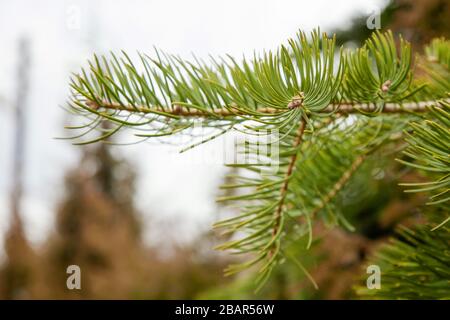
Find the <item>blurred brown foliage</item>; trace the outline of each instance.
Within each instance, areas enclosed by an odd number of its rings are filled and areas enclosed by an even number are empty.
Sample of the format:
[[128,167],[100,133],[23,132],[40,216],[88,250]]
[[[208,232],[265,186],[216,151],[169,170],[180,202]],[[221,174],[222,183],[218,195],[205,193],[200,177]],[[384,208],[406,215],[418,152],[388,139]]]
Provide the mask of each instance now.
[[387,27],[397,32],[402,33],[406,39],[420,48],[432,39],[436,37],[449,37],[450,27],[450,2],[446,0],[399,0],[394,2],[398,8],[395,12],[392,20]]
[[[125,161],[116,159],[104,143],[86,150],[80,165],[66,175],[66,195],[59,207],[56,218],[56,229],[42,248],[32,249],[24,236],[20,223],[11,225],[6,241],[6,251],[7,259],[0,271],[0,298],[5,299],[148,299],[182,299],[194,298],[200,291],[223,282],[222,271],[226,261],[214,255],[206,255],[199,250],[210,241],[209,235],[200,236],[197,241],[183,246],[174,246],[169,255],[162,255],[160,249],[149,247],[142,243],[140,230],[142,225],[133,200],[135,177],[131,166]],[[67,275],[66,270],[69,265],[78,265],[81,270],[81,290],[69,290],[66,286]],[[166,241],[170,242],[170,235]]]
[[[450,2],[447,0],[390,0],[387,5],[380,13],[380,22],[382,30],[391,30],[395,33],[400,34],[407,40],[411,42],[414,48],[419,51],[434,37],[444,37],[449,38],[450,28]],[[368,15],[363,15],[353,18],[348,28],[338,28],[334,31],[337,35],[337,40],[341,45],[350,42],[360,45],[375,31],[370,29],[366,26]]]

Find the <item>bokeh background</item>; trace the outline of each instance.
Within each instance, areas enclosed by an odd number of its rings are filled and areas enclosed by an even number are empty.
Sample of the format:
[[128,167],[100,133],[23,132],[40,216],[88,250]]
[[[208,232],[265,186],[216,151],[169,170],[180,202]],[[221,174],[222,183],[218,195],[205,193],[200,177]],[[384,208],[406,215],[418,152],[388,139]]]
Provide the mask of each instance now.
[[[449,4],[445,0],[359,1],[228,0],[158,1],[128,0],[62,1],[0,0],[0,299],[40,298],[137,298],[141,299],[210,298],[352,298],[352,284],[371,249],[388,236],[399,221],[411,214],[414,201],[424,201],[420,197],[405,199],[388,173],[373,173],[377,178],[370,188],[372,202],[366,208],[352,209],[358,232],[351,234],[339,230],[326,231],[327,237],[315,248],[316,254],[303,262],[310,267],[320,289],[314,290],[301,271],[287,267],[275,274],[269,285],[258,294],[253,293],[252,277],[245,274],[232,278],[223,278],[222,269],[234,258],[214,251],[213,246],[222,239],[210,230],[212,222],[230,213],[229,209],[217,205],[214,200],[228,170],[218,160],[227,150],[220,139],[181,155],[175,146],[156,142],[125,146],[99,144],[81,147],[72,145],[70,140],[55,139],[71,135],[64,128],[71,116],[64,110],[71,72],[77,72],[94,53],[101,54],[123,50],[129,53],[152,52],[153,47],[188,58],[193,53],[200,58],[228,54],[238,57],[274,48],[301,29],[308,31],[320,25],[322,31],[336,32],[340,43],[346,46],[358,45],[373,32],[365,26],[368,17],[379,12],[383,29],[391,28],[412,42],[417,50],[433,36],[449,36]],[[66,287],[66,267],[71,264],[80,265],[82,272],[82,290],[69,291]],[[112,142],[127,142],[127,136],[119,136]],[[197,161],[191,161],[192,153],[197,153]],[[299,242],[299,255],[305,248]]]

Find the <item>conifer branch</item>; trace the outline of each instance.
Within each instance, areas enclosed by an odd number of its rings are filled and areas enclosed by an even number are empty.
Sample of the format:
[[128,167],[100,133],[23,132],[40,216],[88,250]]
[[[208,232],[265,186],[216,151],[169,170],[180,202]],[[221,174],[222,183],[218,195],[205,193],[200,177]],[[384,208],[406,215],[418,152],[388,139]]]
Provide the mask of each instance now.
[[[72,112],[87,121],[69,128],[83,131],[72,139],[84,139],[79,144],[102,141],[123,128],[132,129],[139,138],[161,137],[187,132],[200,118],[208,127],[220,131],[182,150],[187,150],[211,140],[232,129],[252,137],[271,136],[275,131],[278,139],[260,142],[269,151],[261,155],[258,143],[243,143],[250,161],[230,165],[244,170],[227,189],[239,189],[238,193],[222,197],[219,201],[237,201],[241,214],[214,224],[229,234],[236,233],[240,236],[220,245],[217,249],[230,250],[237,254],[254,254],[253,259],[229,267],[225,273],[232,274],[259,264],[259,284],[264,283],[281,260],[277,257],[283,253],[283,239],[289,235],[289,225],[285,224],[285,217],[308,219],[300,228],[309,233],[311,244],[313,219],[324,208],[329,209],[320,218],[338,224],[348,225],[344,214],[333,200],[349,181],[369,153],[376,152],[380,146],[392,143],[405,136],[408,144],[403,162],[431,177],[432,182],[409,184],[411,191],[433,191],[430,204],[448,207],[450,178],[448,164],[450,74],[448,68],[450,61],[450,42],[444,39],[437,39],[427,48],[423,75],[417,78],[413,71],[415,64],[409,43],[401,38],[396,44],[392,32],[376,32],[359,48],[336,54],[335,39],[316,30],[308,37],[302,32],[277,49],[239,61],[231,57],[210,60],[208,64],[196,58],[190,61],[156,51],[156,58],[139,53],[140,65],[135,64],[124,51],[122,56],[94,57],[87,71],[83,70],[71,79],[72,92],[69,103]],[[112,125],[105,129],[99,124],[107,121]],[[304,134],[307,125],[312,130]]]
[[[296,161],[298,157],[299,147],[302,141],[306,125],[306,121],[302,117],[299,127],[297,131],[295,140],[293,145],[294,153],[291,157],[284,179],[284,183],[282,185],[280,192],[280,202],[278,205],[274,215],[275,221],[276,221],[271,235],[275,236],[276,235],[280,226],[280,221],[284,205],[284,201],[286,197],[288,190],[289,182],[293,172],[295,168]],[[273,253],[270,251],[270,255]]]
[[382,284],[378,290],[368,289],[366,274],[359,285],[355,287],[356,293],[363,298],[388,299],[428,299],[432,300],[439,299],[446,300],[450,299],[450,228],[443,226],[431,232],[432,227],[435,221],[441,221],[446,214],[445,210],[434,211],[430,223],[412,228],[401,227],[397,229],[396,236],[390,243],[381,247],[370,259],[368,264],[378,265],[382,271]]
[[313,217],[329,203],[336,195],[347,183],[356,171],[361,165],[366,157],[365,155],[360,155],[353,162],[348,170],[344,172],[344,173],[341,177],[331,189],[325,196],[322,201],[320,205],[315,208],[311,213],[310,216]]
[[410,160],[398,159],[398,161],[411,167],[421,172],[425,175],[429,177],[431,181],[410,183],[401,183],[408,188],[405,192],[426,192],[430,193],[430,201],[426,204],[433,205],[444,204],[450,209],[449,203],[450,199],[450,154],[449,150],[450,140],[450,104],[445,102],[441,102],[439,107],[430,107],[424,121],[418,122],[413,122],[410,124],[411,132],[407,134],[406,140],[410,146],[403,152]]

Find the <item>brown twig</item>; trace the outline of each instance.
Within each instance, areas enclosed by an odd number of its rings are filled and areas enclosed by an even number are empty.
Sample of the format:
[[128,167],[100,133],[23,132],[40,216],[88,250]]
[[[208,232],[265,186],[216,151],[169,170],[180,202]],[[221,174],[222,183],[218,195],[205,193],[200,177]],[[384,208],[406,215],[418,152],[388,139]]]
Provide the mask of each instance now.
[[[284,202],[288,189],[289,183],[289,179],[294,171],[295,165],[297,158],[298,152],[295,152],[291,158],[285,175],[285,179],[280,191],[280,202],[274,214],[275,220],[275,225],[272,231],[272,236],[274,236],[278,233],[281,219]],[[304,132],[306,126],[306,122],[302,117],[296,136],[293,146],[294,149],[298,148],[302,141]],[[268,254],[271,255],[272,251]]]
[[[239,110],[219,109],[206,112],[190,108],[183,107],[175,104],[172,109],[164,109],[160,107],[136,106],[124,105],[117,103],[102,102],[101,105],[93,101],[87,101],[86,105],[95,110],[104,109],[119,110],[138,113],[163,113],[176,116],[193,117],[207,117],[213,114],[217,115],[219,117],[235,117],[245,113]],[[386,113],[422,112],[427,111],[427,106],[435,106],[439,103],[436,101],[426,101],[424,102],[410,102],[401,104],[393,103],[386,103],[381,112]],[[320,112],[323,113],[330,113],[334,111],[339,114],[349,114],[361,112],[372,112],[378,109],[374,104],[362,104],[342,103],[340,104],[331,104]],[[257,108],[256,112],[269,115],[284,112],[279,109],[265,107]],[[450,102],[450,98],[443,101]]]

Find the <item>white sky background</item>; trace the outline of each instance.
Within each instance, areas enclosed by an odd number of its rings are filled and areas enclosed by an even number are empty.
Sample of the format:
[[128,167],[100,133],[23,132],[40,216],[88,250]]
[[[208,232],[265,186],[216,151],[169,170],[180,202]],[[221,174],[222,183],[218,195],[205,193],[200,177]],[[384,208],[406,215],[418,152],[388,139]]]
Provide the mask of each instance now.
[[[351,17],[359,13],[369,14],[384,4],[383,0],[362,1],[358,0],[316,0],[312,1],[288,0],[193,0],[189,1],[177,0],[153,1],[128,0],[64,1],[0,0],[0,247],[3,239],[2,233],[7,229],[9,213],[8,202],[12,164],[13,105],[15,96],[17,43],[22,34],[30,38],[32,47],[30,89],[27,108],[28,118],[25,177],[24,220],[29,238],[36,243],[43,240],[52,225],[56,207],[64,193],[63,178],[67,170],[75,166],[79,158],[77,147],[71,146],[70,141],[55,140],[54,137],[64,135],[63,125],[68,116],[58,105],[62,105],[67,97],[70,72],[75,72],[94,53],[124,50],[131,53],[138,51],[151,52],[153,46],[186,57],[193,53],[200,57],[229,53],[237,57],[257,51],[274,48],[296,33],[298,29],[309,30],[317,26],[326,31],[349,23]],[[115,151],[127,156],[140,172],[137,201],[145,217],[170,222],[183,238],[193,230],[209,227],[216,210],[214,198],[225,170],[218,164],[186,164],[186,156],[175,157],[176,149],[153,145],[143,145],[115,147]],[[210,150],[221,150],[220,142],[214,142]]]

